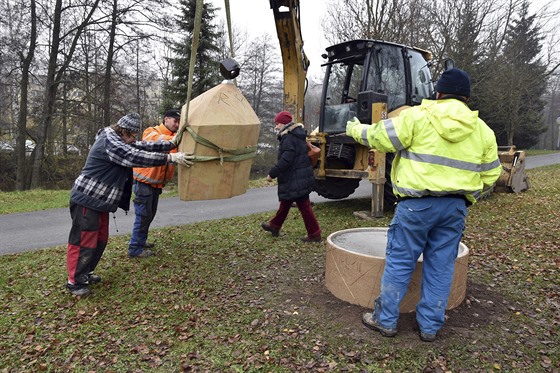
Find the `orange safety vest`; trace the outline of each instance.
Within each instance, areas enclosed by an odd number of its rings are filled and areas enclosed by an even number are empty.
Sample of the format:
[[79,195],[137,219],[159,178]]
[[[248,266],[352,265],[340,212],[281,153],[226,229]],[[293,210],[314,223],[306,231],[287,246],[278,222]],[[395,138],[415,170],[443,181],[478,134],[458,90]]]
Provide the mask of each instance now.
[[[174,165],[171,163],[157,167],[139,168],[133,168],[133,175],[134,179],[152,186],[156,188],[163,188],[168,181],[173,178],[175,169]],[[145,141],[152,141],[171,140],[175,134],[168,129],[164,124],[159,124],[161,125],[146,128],[143,133],[142,140]],[[177,152],[176,148],[169,152]]]

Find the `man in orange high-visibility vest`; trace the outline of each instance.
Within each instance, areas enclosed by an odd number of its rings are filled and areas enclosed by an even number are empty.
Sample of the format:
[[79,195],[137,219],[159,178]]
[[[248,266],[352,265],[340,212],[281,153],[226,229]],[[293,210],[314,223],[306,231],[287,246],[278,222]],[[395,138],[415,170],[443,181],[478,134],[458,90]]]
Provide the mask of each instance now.
[[[158,205],[159,197],[165,184],[174,177],[175,167],[171,164],[167,164],[163,166],[146,168],[133,168],[133,174],[134,180],[133,191],[135,196],[134,200],[135,218],[128,249],[128,256],[131,258],[143,258],[155,255],[154,251],[151,250],[155,244],[147,242],[149,228],[156,214]],[[142,141],[152,141],[171,140],[179,128],[181,111],[178,109],[171,109],[165,112],[162,124],[153,127],[149,127],[143,131]],[[172,152],[176,152],[175,148]]]

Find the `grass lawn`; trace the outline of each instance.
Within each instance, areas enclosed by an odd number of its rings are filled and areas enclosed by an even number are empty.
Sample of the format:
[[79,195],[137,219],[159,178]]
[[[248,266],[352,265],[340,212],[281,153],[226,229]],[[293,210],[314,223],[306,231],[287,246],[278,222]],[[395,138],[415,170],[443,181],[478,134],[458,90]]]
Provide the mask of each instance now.
[[[56,208],[63,208],[69,206],[70,190],[51,190],[35,189],[27,191],[0,192],[0,215],[4,214],[35,211]],[[163,189],[162,198],[178,196],[178,189],[175,178]],[[266,186],[271,186],[276,184],[276,180],[273,182],[267,182],[266,179],[249,180],[249,188],[256,188]]]
[[[112,237],[96,272],[104,278],[100,284],[92,286],[93,294],[86,298],[74,297],[65,291],[65,247],[61,246],[20,254],[0,256],[0,372],[177,372],[184,371],[225,372],[405,372],[560,372],[560,334],[560,165],[527,170],[532,189],[522,194],[494,194],[470,208],[463,242],[470,248],[467,296],[461,305],[447,312],[448,320],[434,344],[419,341],[413,314],[401,314],[396,338],[385,338],[361,325],[360,318],[365,309],[336,299],[324,286],[325,244],[302,244],[299,239],[305,233],[302,220],[296,208],[291,212],[281,235],[276,238],[262,231],[259,223],[269,217],[268,213],[152,230],[151,238],[156,244],[157,256],[140,260],[127,259],[127,236]],[[315,210],[325,235],[347,228],[388,225],[392,216],[368,221],[355,218],[352,212],[370,208],[369,198],[318,203]]]

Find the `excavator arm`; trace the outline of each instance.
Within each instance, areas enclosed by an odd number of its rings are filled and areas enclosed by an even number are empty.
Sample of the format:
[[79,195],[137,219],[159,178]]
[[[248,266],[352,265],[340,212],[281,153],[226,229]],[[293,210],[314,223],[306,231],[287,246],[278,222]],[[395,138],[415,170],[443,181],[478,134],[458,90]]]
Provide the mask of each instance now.
[[300,25],[300,15],[299,0],[270,0],[270,6],[273,11],[283,62],[284,86],[284,109],[292,113],[296,122],[303,122],[304,110],[304,100],[307,70],[309,65],[309,61],[303,49],[303,43]]

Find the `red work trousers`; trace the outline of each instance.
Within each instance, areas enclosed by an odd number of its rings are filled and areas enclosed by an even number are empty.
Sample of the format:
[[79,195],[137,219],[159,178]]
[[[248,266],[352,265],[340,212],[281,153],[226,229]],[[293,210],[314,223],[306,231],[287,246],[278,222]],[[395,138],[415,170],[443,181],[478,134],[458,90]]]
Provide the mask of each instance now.
[[69,236],[69,240],[67,252],[67,263],[68,281],[73,284],[80,285],[88,285],[88,274],[94,271],[102,256],[107,244],[109,233],[109,213],[96,211],[74,203],[70,203],[70,211],[72,219],[72,227]]
[[307,233],[308,238],[313,239],[317,238],[321,236],[321,230],[315,215],[313,211],[310,199],[307,197],[299,200],[281,200],[279,208],[275,216],[269,222],[270,226],[275,229],[280,230],[288,214],[293,203],[295,202],[302,216]]

